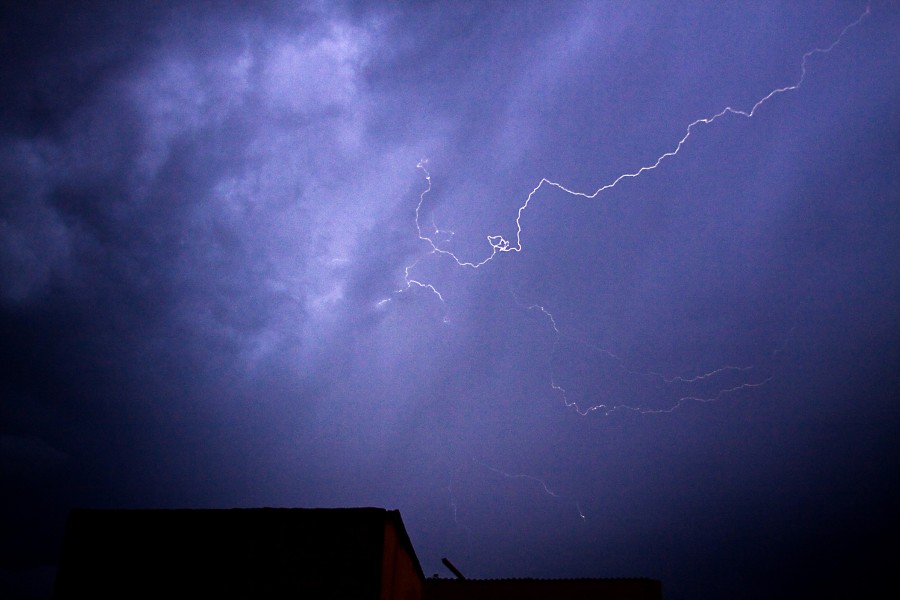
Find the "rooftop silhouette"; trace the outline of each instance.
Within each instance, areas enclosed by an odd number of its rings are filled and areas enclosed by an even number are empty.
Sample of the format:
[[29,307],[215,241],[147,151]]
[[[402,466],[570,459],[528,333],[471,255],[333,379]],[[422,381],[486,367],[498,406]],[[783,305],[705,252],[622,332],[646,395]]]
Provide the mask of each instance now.
[[398,511],[374,508],[305,509],[262,508],[215,510],[75,510],[69,515],[54,595],[58,599],[79,597],[116,598],[135,594],[177,596],[246,596],[256,598],[376,598],[386,600],[441,600],[510,597],[529,599],[651,600],[661,598],[661,582],[648,579],[582,579],[560,580],[521,579],[467,579],[454,567],[455,579],[426,579]]

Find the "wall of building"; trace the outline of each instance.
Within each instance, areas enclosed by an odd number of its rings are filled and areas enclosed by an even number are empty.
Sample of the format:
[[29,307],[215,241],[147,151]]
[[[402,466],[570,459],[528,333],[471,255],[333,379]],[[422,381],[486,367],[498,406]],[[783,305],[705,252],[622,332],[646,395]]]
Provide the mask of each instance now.
[[423,580],[418,565],[417,559],[411,555],[401,538],[401,534],[392,520],[386,520],[384,527],[384,548],[382,560],[382,571],[381,600],[421,600],[423,592]]

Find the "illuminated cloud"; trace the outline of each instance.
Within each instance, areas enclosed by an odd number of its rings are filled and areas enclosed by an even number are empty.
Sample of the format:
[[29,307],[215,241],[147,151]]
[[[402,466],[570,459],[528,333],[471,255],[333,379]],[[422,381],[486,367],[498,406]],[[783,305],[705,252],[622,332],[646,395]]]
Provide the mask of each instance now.
[[0,354],[0,450],[7,465],[0,486],[17,491],[5,506],[0,585],[16,563],[52,564],[65,513],[71,506],[382,506],[401,509],[427,574],[438,570],[445,555],[473,576],[645,576],[661,578],[670,597],[731,597],[733,579],[762,596],[790,570],[828,579],[848,544],[875,548],[894,505],[898,293],[895,119],[898,10],[878,3],[857,27],[866,5],[767,4],[758,6],[554,3],[419,6],[264,2],[250,6],[127,4],[9,11],[0,41],[11,59],[0,66]]

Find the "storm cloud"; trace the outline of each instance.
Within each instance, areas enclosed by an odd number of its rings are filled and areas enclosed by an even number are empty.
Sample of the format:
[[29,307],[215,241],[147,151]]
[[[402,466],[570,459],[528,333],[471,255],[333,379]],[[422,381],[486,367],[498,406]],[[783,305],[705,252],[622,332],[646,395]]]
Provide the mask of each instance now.
[[[381,506],[400,509],[426,574],[441,571],[446,555],[469,577],[647,576],[662,579],[668,598],[790,596],[812,580],[837,587],[874,574],[897,558],[864,551],[896,534],[900,277],[896,6],[798,3],[745,6],[576,3],[459,3],[422,7],[401,3],[128,3],[43,3],[3,9],[0,108],[0,476],[4,493],[0,553],[4,596],[48,595],[67,511],[73,507]],[[801,87],[772,98],[750,118],[732,114],[696,128],[675,157],[588,200],[546,185],[518,212],[542,177],[586,194],[673,151],[690,123],[730,107],[746,111],[769,92],[798,83],[804,53],[840,44],[810,57]],[[521,226],[521,252],[503,252],[474,270],[492,251],[488,235],[515,241]]]

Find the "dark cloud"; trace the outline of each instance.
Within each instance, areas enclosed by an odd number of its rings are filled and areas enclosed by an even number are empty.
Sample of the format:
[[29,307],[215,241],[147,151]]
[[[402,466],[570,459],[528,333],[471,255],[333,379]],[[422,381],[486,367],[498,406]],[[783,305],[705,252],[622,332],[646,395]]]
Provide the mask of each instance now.
[[589,200],[544,187],[520,216],[522,251],[502,253],[478,269],[466,268],[417,237],[416,204],[421,232],[465,263],[490,256],[490,234],[516,241],[516,212],[542,177],[588,193],[672,150],[690,122],[730,106],[744,110],[773,89],[796,83],[803,53],[828,46],[866,7],[761,6],[751,8],[501,4],[428,7],[307,4],[46,3],[2,9],[0,118],[0,476],[4,490],[0,582],[11,596],[47,592],[67,510],[75,506],[383,506],[400,508],[427,574],[448,554],[470,576],[645,576],[662,578],[668,597],[755,596],[800,589],[810,577],[835,589],[884,565],[868,553],[849,561],[846,547],[874,547],[896,528],[896,449],[898,259],[895,9],[879,5],[830,52],[811,55],[802,88],[773,98],[751,119],[733,115],[696,128],[678,156]]

